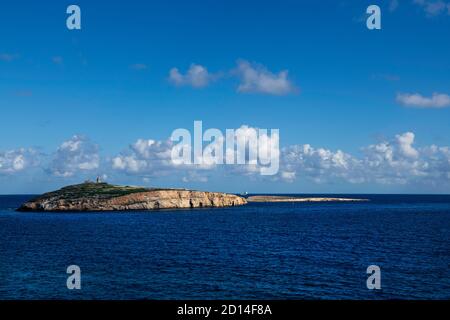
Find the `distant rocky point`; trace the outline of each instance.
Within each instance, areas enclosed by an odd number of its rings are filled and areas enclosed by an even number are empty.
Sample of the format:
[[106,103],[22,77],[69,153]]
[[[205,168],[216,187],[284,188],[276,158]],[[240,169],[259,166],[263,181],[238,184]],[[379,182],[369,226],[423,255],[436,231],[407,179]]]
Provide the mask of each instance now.
[[216,192],[211,192],[195,191],[183,189],[167,189],[149,188],[126,186],[120,186],[103,183],[86,182],[82,184],[68,186],[56,191],[44,194],[23,204],[17,211],[117,211],[140,210],[168,209],[183,208],[220,207],[237,206],[246,204],[248,202],[244,198],[236,195]]
[[247,198],[247,202],[349,202],[370,201],[367,199],[346,198],[326,197],[300,197],[278,196],[269,196],[265,195],[263,196],[251,196]]

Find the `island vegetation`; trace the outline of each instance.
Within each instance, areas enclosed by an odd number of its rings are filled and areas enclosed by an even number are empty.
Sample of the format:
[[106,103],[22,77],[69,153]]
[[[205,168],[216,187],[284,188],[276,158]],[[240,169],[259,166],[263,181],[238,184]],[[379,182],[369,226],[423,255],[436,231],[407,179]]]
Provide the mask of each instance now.
[[102,182],[84,182],[86,183],[68,186],[52,192],[46,193],[23,204],[17,211],[116,211],[139,210],[169,209],[178,208],[221,207],[242,205],[247,203],[245,199],[236,195],[217,192],[209,192],[180,189],[146,188],[142,187],[113,185]]
[[237,206],[246,204],[250,202],[328,202],[367,201],[367,199],[328,197],[301,197],[266,195],[254,195],[247,198],[231,194],[216,192],[197,191],[184,189],[152,188],[114,185],[99,181],[97,182],[88,182],[64,187],[56,191],[46,193],[22,204],[18,210],[19,211],[117,211],[166,209],[187,208],[220,207]]

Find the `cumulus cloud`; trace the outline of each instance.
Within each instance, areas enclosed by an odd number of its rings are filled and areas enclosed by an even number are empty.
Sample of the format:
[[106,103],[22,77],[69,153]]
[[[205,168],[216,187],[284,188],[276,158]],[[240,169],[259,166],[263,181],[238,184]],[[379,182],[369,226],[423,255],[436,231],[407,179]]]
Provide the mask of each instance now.
[[196,64],[191,64],[189,68],[185,74],[181,73],[178,68],[172,68],[169,73],[169,81],[173,84],[177,86],[190,86],[194,88],[200,88],[205,87],[212,81],[217,77],[207,71],[206,67]]
[[401,135],[396,135],[396,141],[399,148],[399,151],[406,157],[413,158],[417,158],[419,154],[418,152],[413,146],[414,141],[415,137],[414,133],[410,132],[407,132]]
[[[360,156],[340,150],[333,150],[321,147],[314,147],[309,144],[287,146],[280,151],[280,161],[278,174],[274,176],[263,176],[260,171],[261,167],[260,163],[249,162],[248,142],[243,150],[236,150],[236,157],[242,156],[241,152],[245,153],[246,164],[222,165],[218,164],[200,165],[175,165],[171,160],[172,142],[168,142],[140,139],[130,146],[128,150],[112,159],[112,169],[116,172],[120,172],[141,177],[155,177],[169,175],[179,177],[180,181],[188,182],[193,181],[206,182],[211,175],[234,177],[239,180],[238,176],[267,181],[277,180],[291,183],[300,180],[307,180],[314,183],[325,184],[339,181],[354,184],[359,184],[363,183],[401,185],[409,184],[432,185],[450,185],[450,148],[432,145],[423,147],[415,146],[416,135],[412,132],[407,132],[395,135],[392,139],[362,147]],[[249,141],[250,137],[254,135],[255,128],[244,125],[235,131],[237,135],[236,140]],[[268,149],[272,139],[280,138],[273,135],[266,135]],[[225,149],[225,157],[230,150]]]
[[182,176],[181,180],[186,183],[193,182],[200,182],[205,183],[209,181],[208,176],[203,173],[205,172],[198,173],[200,172],[193,171],[189,171],[184,175]]
[[[182,177],[182,181],[196,181],[205,182],[210,171],[219,171],[223,174],[233,174],[252,175],[256,173],[260,174],[262,170],[272,169],[273,164],[272,160],[279,157],[278,143],[279,137],[278,132],[269,134],[265,132],[260,133],[257,145],[260,150],[256,150],[259,162],[250,160],[249,145],[252,138],[257,136],[257,128],[244,125],[235,130],[234,146],[228,146],[224,137],[217,137],[212,141],[203,143],[203,154],[196,160],[193,146],[189,147],[191,163],[180,163],[172,160],[172,152],[175,147],[177,156],[183,148],[184,144],[168,141],[158,141],[150,139],[139,139],[134,143],[130,145],[128,149],[111,159],[111,166],[113,170],[127,174],[145,177],[155,177],[173,174]],[[223,161],[229,163],[236,163],[233,165],[223,165],[222,159],[217,158],[216,150],[221,150],[224,157]]]
[[399,93],[396,98],[397,102],[398,102],[408,107],[429,108],[444,108],[450,106],[450,96],[447,94],[433,93],[431,97],[425,97],[420,94],[416,93],[412,94],[408,93]]
[[281,179],[290,182],[296,179],[308,179],[317,183],[325,183],[337,180],[353,183],[395,184],[400,185],[409,183],[434,185],[439,184],[450,184],[450,151],[449,147],[428,146],[421,148],[414,147],[415,135],[411,131],[402,134],[396,135],[394,139],[371,145],[362,149],[364,155],[359,157],[344,152],[340,150],[334,151],[322,148],[314,148],[308,144],[291,146],[282,150]]
[[238,92],[245,93],[262,93],[274,95],[284,95],[295,92],[296,89],[292,82],[288,79],[288,70],[283,70],[276,74],[271,72],[265,67],[259,64],[252,64],[244,60],[239,60],[235,73],[240,79],[240,83],[238,88]]
[[171,158],[171,147],[172,145],[170,141],[163,142],[150,139],[139,139],[128,148],[130,149],[112,159],[112,168],[129,174],[139,174],[145,176],[157,176],[162,174],[172,167]]
[[286,181],[291,182],[296,179],[308,179],[318,183],[323,183],[338,178],[353,182],[358,182],[361,178],[353,173],[360,170],[361,165],[361,161],[340,150],[334,152],[324,148],[315,148],[308,144],[303,145],[295,145],[284,148],[281,153],[281,178]]
[[251,63],[245,60],[238,60],[237,67],[226,73],[219,72],[214,74],[210,73],[203,65],[192,64],[185,74],[181,73],[178,68],[172,68],[169,73],[169,82],[177,86],[190,86],[194,88],[202,88],[208,86],[211,82],[223,77],[223,74],[228,74],[228,76],[238,78],[240,81],[237,91],[241,93],[258,93],[274,95],[285,95],[296,92],[297,88],[289,78],[287,70],[283,70],[277,73],[273,73],[261,64]]
[[414,180],[418,177],[425,179],[428,174],[424,171],[426,168],[427,159],[420,156],[420,151],[413,146],[415,138],[415,136],[411,131],[398,135],[391,141],[386,141],[364,148],[366,157],[363,159],[362,163],[365,169],[364,176],[365,181],[386,184],[405,184]]
[[172,175],[179,177],[180,181],[187,182],[208,182],[208,174],[206,170],[214,168],[214,165],[196,164],[189,165],[181,164],[175,164],[172,160],[172,152],[173,142],[169,140],[165,141],[159,141],[151,139],[138,139],[135,143],[131,144],[127,150],[112,158],[111,163],[111,168],[116,172],[123,173],[127,175],[141,177],[147,182],[154,178]]
[[228,145],[226,151],[226,158],[236,157],[236,165],[226,166],[227,173],[235,173],[249,176],[258,175],[272,175],[277,173],[279,169],[279,160],[280,156],[279,143],[279,134],[278,130],[264,130],[246,125],[242,125],[235,131],[234,146],[232,150]]
[[31,148],[27,149],[23,148],[19,148],[21,149],[0,152],[0,174],[12,174],[24,171],[28,168],[33,167],[39,164],[40,159],[40,154],[35,150]]
[[[341,182],[356,184],[422,185],[443,188],[450,186],[450,147],[436,145],[420,146],[416,145],[416,135],[412,132],[406,132],[362,148],[360,153],[354,154],[340,150],[333,150],[308,144],[285,146],[279,153],[280,160],[278,173],[274,176],[261,176],[261,161],[251,163],[248,146],[251,137],[255,135],[257,128],[244,125],[236,130],[236,141],[244,141],[244,149],[234,148],[237,157],[244,157],[247,164],[224,165],[215,163],[203,164],[174,164],[171,157],[174,142],[148,139],[139,139],[122,152],[106,161],[101,161],[98,146],[83,136],[74,136],[61,144],[55,153],[45,156],[33,149],[19,149],[0,152],[0,175],[20,174],[30,168],[41,168],[45,172],[57,177],[82,179],[83,174],[90,175],[106,174],[110,177],[123,174],[144,179],[150,179],[166,176],[186,182],[206,182],[212,177],[231,177],[238,180],[244,177],[251,179],[259,179],[266,182],[275,180],[291,183],[304,180],[322,184]],[[273,152],[272,146],[279,139],[278,133],[264,134],[259,133],[259,142],[263,149],[262,155]],[[225,143],[224,156],[229,154]],[[223,142],[218,140],[212,144]],[[271,160],[268,155],[265,160]],[[205,142],[204,147],[210,145]]]
[[56,176],[61,177],[71,177],[79,173],[88,173],[98,169],[100,165],[100,159],[98,146],[85,137],[76,135],[61,144],[54,155],[49,168],[50,172]]

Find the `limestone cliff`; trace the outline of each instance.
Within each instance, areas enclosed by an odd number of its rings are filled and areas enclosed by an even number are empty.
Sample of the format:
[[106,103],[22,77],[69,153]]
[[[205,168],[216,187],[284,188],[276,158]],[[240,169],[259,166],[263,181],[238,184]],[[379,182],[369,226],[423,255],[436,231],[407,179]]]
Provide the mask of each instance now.
[[17,211],[108,211],[143,210],[185,208],[216,207],[236,206],[248,203],[244,198],[230,194],[214,192],[193,191],[182,189],[152,189],[124,186],[116,186],[103,183],[85,183],[83,184],[69,186],[56,191],[44,194],[23,204]]

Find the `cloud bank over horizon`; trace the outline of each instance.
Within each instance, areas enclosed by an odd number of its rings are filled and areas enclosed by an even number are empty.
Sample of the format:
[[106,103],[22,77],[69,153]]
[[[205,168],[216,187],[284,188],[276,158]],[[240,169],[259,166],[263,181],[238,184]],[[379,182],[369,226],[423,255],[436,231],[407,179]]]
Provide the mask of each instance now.
[[[208,183],[211,177],[226,177],[240,180],[246,178],[269,183],[273,182],[290,184],[304,180],[317,185],[324,185],[343,182],[355,185],[379,185],[402,186],[406,185],[437,188],[443,192],[450,189],[450,147],[433,145],[419,147],[415,145],[416,135],[412,132],[405,132],[390,139],[366,146],[361,148],[361,155],[354,155],[341,150],[332,150],[307,144],[290,145],[280,149],[280,170],[276,176],[261,176],[256,165],[174,165],[171,160],[171,152],[173,144],[170,140],[160,141],[149,139],[139,139],[127,147],[119,154],[108,156],[100,156],[99,146],[85,137],[76,135],[61,144],[53,154],[43,154],[32,148],[19,148],[15,150],[0,151],[0,178],[32,174],[36,174],[35,168],[49,179],[78,180],[93,178],[99,176],[112,178],[117,177],[139,179],[145,183],[151,182],[157,179],[175,178],[181,182],[194,182]],[[255,128],[247,126],[240,126],[244,135]]]

